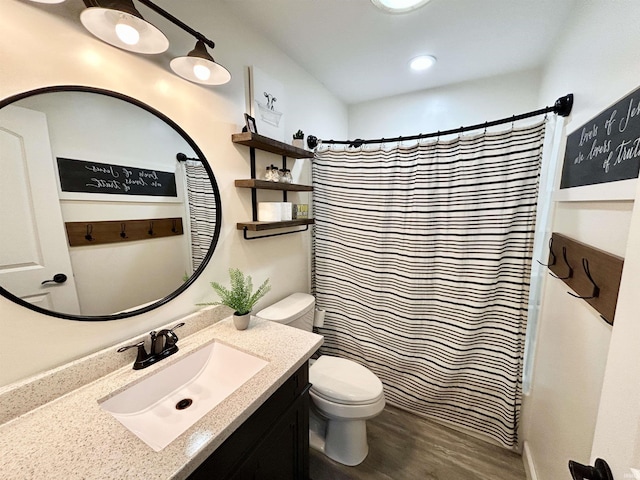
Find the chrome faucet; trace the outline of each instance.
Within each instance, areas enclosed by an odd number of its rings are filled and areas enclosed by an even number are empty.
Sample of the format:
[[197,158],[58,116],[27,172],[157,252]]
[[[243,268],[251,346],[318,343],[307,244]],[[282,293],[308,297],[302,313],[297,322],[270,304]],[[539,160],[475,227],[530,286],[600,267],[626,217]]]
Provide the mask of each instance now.
[[116,351],[123,352],[134,347],[138,349],[136,359],[132,368],[136,370],[145,368],[177,352],[178,348],[177,344],[178,338],[174,330],[185,325],[183,322],[177,324],[170,329],[163,329],[158,332],[154,331],[150,331],[151,343],[151,347],[149,352],[147,353],[144,340],[132,345],[121,347]]

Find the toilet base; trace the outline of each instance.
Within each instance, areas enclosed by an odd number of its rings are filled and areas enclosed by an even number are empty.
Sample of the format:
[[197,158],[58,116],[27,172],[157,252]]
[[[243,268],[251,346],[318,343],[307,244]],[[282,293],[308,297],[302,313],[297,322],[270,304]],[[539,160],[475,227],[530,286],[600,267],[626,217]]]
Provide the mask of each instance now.
[[321,452],[333,460],[347,466],[355,466],[363,462],[368,454],[368,446],[365,420],[338,420],[321,418],[313,407],[310,411],[310,447]]
[[366,433],[366,420],[350,420],[346,421],[332,420],[328,420],[327,425],[325,443],[325,454],[330,458],[342,464],[349,466],[354,466],[363,462],[368,454],[368,445]]

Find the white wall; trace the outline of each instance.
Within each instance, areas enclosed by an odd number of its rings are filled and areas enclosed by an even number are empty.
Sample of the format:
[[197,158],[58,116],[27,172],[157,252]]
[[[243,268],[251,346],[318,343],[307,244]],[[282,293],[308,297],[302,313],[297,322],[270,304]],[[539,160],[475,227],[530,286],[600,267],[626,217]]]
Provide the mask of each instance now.
[[[15,0],[3,0],[0,30],[4,33],[0,53],[0,97],[4,98],[31,89],[54,85],[84,85],[109,89],[136,98],[175,120],[200,147],[214,171],[221,191],[223,211],[222,230],[217,248],[210,264],[196,283],[175,300],[151,313],[113,322],[74,322],[37,314],[0,297],[0,327],[4,333],[0,379],[2,385],[65,362],[151,329],[196,309],[195,303],[216,299],[208,284],[213,280],[227,282],[227,269],[232,266],[241,268],[258,282],[269,276],[273,289],[257,307],[264,306],[295,291],[309,291],[310,234],[297,234],[263,240],[245,241],[235,222],[251,219],[250,190],[234,188],[233,180],[249,177],[249,153],[247,148],[234,146],[229,138],[244,125],[245,99],[244,73],[247,66],[256,65],[283,82],[290,107],[285,127],[288,132],[300,129],[318,136],[344,138],[347,131],[347,108],[289,58],[226,11],[222,2],[195,7],[188,21],[195,29],[214,36],[217,45],[215,58],[230,70],[233,77],[231,83],[218,87],[204,87],[192,84],[172,74],[168,68],[154,65],[142,56],[127,53],[107,45],[88,34],[78,21],[65,18],[55,12],[72,7],[71,3],[45,7]],[[195,8],[207,8],[210,13],[205,16]]]
[[[534,110],[553,103],[559,95],[545,99],[539,104],[540,73],[536,71],[522,72],[416,92],[349,106],[349,138],[376,138],[414,135],[420,133],[429,133],[482,123]],[[509,125],[493,127],[492,131],[508,129]]]
[[[552,480],[569,477],[567,463],[569,458],[589,465],[597,455],[607,458],[607,450],[596,447],[594,434],[601,401],[603,378],[608,375],[611,338],[624,322],[620,308],[624,301],[621,294],[614,328],[600,320],[598,313],[584,302],[566,295],[566,286],[559,280],[547,277],[543,297],[531,395],[524,400],[522,431],[529,474],[540,480]],[[543,73],[540,99],[546,99],[572,92],[575,96],[574,107],[565,131],[571,133],[608,106],[639,86],[640,65],[636,60],[640,42],[637,21],[640,17],[640,3],[627,1],[613,2],[579,2],[563,37],[559,39]],[[590,201],[573,203],[557,202],[552,230],[620,256],[627,256],[627,239],[632,219],[633,202]],[[629,473],[629,465],[613,463],[615,479]],[[608,434],[609,450],[620,450],[622,443]],[[639,334],[637,325],[627,333],[637,339]],[[619,431],[620,438],[637,426],[627,424],[627,432]],[[624,413],[613,413],[620,418]]]

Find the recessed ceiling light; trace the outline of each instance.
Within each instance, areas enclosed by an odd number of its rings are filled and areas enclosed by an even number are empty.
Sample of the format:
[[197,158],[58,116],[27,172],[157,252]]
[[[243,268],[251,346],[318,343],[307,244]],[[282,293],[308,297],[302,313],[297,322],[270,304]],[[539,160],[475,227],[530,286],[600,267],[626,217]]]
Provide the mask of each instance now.
[[432,56],[428,55],[422,55],[412,59],[410,62],[410,66],[412,70],[417,71],[423,71],[428,69],[436,63],[436,58]]
[[394,13],[406,13],[421,7],[431,0],[371,0],[374,5],[379,8],[387,12]]

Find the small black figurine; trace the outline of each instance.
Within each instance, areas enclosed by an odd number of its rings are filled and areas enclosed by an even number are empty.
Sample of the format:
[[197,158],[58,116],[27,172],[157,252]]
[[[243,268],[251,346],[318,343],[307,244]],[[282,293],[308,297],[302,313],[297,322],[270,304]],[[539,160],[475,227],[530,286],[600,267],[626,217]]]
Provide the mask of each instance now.
[[308,148],[313,149],[318,145],[318,141],[317,137],[312,135],[308,135],[307,138],[307,142]]

